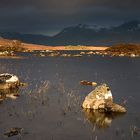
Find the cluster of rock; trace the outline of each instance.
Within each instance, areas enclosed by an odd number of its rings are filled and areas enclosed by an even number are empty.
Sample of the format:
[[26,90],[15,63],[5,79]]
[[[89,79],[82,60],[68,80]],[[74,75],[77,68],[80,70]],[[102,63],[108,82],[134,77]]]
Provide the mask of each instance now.
[[43,51],[45,52],[41,51],[37,53],[35,53],[35,56],[46,57],[54,57],[58,56],[63,57],[81,57],[82,55],[81,54],[77,54],[65,53],[61,53],[57,51],[52,51],[48,52],[50,51],[47,52]]
[[99,55],[104,57],[105,56],[111,56],[111,57],[115,56],[124,57],[122,56],[133,57],[140,57],[140,45],[133,45],[127,44],[129,45],[120,45],[120,46],[118,45],[110,47],[105,50],[101,50],[87,51],[88,50],[84,51],[80,51],[80,52],[76,54],[73,54],[71,53],[72,49],[70,52],[66,52],[66,53],[62,51],[63,52],[55,51],[49,51],[51,52],[47,51],[49,52],[44,51],[40,51],[40,52],[35,54],[36,56],[47,57],[45,56],[53,57],[57,56],[66,57],[79,57],[86,56]]
[[95,90],[94,90],[88,94],[85,98],[84,103],[83,101],[82,107],[86,109],[101,110],[107,112],[126,112],[126,109],[120,105],[113,103],[113,99],[112,94],[110,88],[105,84],[103,84],[95,88]]
[[0,51],[0,56],[15,56],[15,55],[13,51]]
[[133,58],[138,57],[140,57],[140,54],[135,53],[131,53],[130,51],[130,53],[120,52],[114,52],[107,50],[106,51],[102,51],[98,53],[98,55],[105,56],[109,56],[114,57],[115,56],[124,57],[124,56]]
[[35,56],[45,57],[49,56],[47,57],[54,57],[58,56],[63,57],[75,57],[90,56],[94,55],[107,56],[111,56],[111,57],[115,56],[124,57],[122,56],[135,57],[139,57],[140,55],[140,54],[133,52],[129,52],[117,51],[113,51],[112,48],[109,48],[109,49],[101,51],[82,51],[76,54],[68,53],[62,53],[54,51],[55,52],[44,52],[36,53]]

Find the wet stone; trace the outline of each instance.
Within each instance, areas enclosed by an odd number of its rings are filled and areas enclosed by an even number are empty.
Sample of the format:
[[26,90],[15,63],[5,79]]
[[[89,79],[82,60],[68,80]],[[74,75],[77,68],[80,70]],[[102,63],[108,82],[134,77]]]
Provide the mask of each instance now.
[[84,103],[83,101],[82,107],[85,109],[103,110],[106,112],[126,112],[126,109],[123,107],[117,104],[113,103],[113,98],[112,93],[110,89],[106,84],[102,84],[102,85],[96,87],[95,90],[94,90],[88,94],[85,98]]
[[6,135],[4,136],[11,137],[16,135],[20,135],[23,129],[23,128],[22,128],[15,127],[11,128],[3,134]]
[[98,84],[95,82],[91,82],[84,80],[80,81],[80,84],[83,85],[87,85],[96,86]]

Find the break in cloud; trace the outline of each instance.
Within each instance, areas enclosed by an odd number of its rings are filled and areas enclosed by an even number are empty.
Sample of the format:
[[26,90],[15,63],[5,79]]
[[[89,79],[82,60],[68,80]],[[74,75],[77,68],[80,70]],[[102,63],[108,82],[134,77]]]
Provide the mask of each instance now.
[[121,23],[121,22],[135,19],[139,19],[140,11],[140,1],[138,0],[1,0],[0,5],[0,20],[1,18],[0,26],[0,30],[3,31],[11,31],[29,33],[35,33],[52,34],[67,26],[76,24],[81,23],[95,25],[95,24],[100,25],[111,25]]

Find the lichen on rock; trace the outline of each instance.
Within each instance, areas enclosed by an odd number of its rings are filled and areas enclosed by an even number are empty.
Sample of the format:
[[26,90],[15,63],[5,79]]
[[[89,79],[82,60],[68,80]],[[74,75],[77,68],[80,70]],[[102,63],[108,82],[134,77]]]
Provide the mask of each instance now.
[[99,110],[101,109],[107,112],[126,112],[126,109],[123,107],[117,104],[113,103],[113,98],[112,93],[110,89],[106,84],[103,84],[95,88],[95,90],[94,90],[88,94],[85,98],[84,103],[83,101],[82,107],[86,109],[92,109]]

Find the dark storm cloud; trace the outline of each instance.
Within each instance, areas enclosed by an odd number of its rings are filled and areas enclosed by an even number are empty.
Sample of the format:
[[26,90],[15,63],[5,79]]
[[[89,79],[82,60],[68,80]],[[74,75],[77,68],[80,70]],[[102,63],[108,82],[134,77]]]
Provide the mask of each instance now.
[[58,8],[59,9],[61,7],[68,7],[66,8],[71,7],[69,8],[80,6],[80,7],[93,6],[99,5],[111,7],[122,8],[128,8],[126,7],[130,8],[130,7],[134,9],[135,9],[135,8],[140,6],[140,1],[138,0],[1,0],[0,5],[0,7],[11,7],[28,6],[43,7],[46,9],[46,7],[54,8]]
[[47,33],[54,32],[68,25],[83,23],[107,25],[121,22],[134,19],[138,19],[140,14],[140,10],[139,9],[140,5],[140,1],[138,0],[1,0],[0,3],[0,30],[15,31],[20,32],[43,33]]

